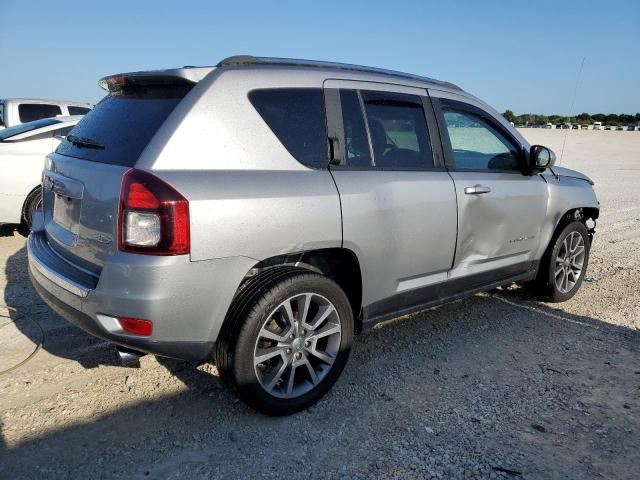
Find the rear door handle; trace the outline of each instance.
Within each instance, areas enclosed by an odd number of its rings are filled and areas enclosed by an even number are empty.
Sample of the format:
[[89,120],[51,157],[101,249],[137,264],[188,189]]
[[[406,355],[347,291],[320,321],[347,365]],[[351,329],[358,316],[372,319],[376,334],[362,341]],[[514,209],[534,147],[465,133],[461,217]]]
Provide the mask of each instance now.
[[490,193],[491,192],[491,188],[487,186],[479,185],[481,184],[477,184],[471,187],[465,187],[464,189],[464,193],[468,195],[477,195],[481,194]]

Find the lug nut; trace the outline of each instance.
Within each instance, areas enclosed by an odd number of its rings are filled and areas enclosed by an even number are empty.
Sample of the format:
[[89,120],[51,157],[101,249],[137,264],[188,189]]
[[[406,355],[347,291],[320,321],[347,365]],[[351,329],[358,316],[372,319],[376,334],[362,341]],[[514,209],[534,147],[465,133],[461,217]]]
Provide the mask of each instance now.
[[297,352],[295,356],[296,359],[300,359],[302,356],[303,355],[299,352]]
[[287,348],[286,351],[287,354],[291,354],[292,350],[289,348]]
[[301,332],[302,335],[305,335],[306,333],[307,332],[303,329]]
[[308,347],[312,344],[311,343],[308,339],[305,343],[305,346]]
[[292,334],[288,337],[292,340],[294,339],[294,335]]

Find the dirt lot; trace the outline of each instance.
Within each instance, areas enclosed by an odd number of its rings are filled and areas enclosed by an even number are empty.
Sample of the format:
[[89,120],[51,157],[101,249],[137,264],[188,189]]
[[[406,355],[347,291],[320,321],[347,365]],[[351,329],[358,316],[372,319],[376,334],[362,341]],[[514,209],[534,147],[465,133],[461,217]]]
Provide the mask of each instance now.
[[[42,340],[44,346],[26,363],[0,375],[0,478],[249,478],[270,477],[305,478],[472,478],[637,478],[640,467],[640,191],[640,132],[570,131],[561,165],[580,169],[594,178],[602,209],[586,282],[574,300],[557,306],[532,301],[517,288],[477,296],[387,324],[357,339],[350,362],[334,390],[312,409],[288,418],[267,418],[248,409],[223,388],[213,368],[144,356],[141,369],[120,368],[113,348],[71,326],[50,311],[37,297],[26,276],[25,239],[17,233],[0,238],[0,302],[16,309],[0,308],[0,370],[7,370],[26,358]],[[531,142],[550,145],[560,155],[565,131],[524,130]]]

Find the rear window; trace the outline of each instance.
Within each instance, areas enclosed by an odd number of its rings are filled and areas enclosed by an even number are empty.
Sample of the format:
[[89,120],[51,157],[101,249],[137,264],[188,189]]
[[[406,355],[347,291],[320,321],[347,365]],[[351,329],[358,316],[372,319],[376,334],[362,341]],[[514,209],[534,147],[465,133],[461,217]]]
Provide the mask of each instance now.
[[191,87],[164,87],[130,89],[106,96],[92,109],[84,117],[73,130],[73,138],[87,140],[99,146],[99,148],[92,148],[79,142],[72,143],[67,136],[57,149],[55,153],[96,162],[131,167],[135,164],[144,149],[169,115]]
[[249,93],[249,100],[270,128],[293,157],[306,166],[314,168],[326,168],[328,164],[326,122],[325,118],[324,97],[321,89],[267,89],[255,90]]
[[84,115],[90,111],[91,109],[86,107],[70,106],[68,106],[69,115]]
[[25,123],[45,118],[54,117],[62,113],[60,106],[48,104],[20,104],[18,107],[20,122]]

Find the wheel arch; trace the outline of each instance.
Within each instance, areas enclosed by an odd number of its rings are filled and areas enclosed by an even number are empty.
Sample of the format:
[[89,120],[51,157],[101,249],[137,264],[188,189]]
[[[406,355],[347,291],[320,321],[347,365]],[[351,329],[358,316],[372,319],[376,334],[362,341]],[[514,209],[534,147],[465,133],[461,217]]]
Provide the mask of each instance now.
[[[564,212],[557,221],[552,234],[552,239],[555,234],[569,223],[576,220],[583,222],[589,233],[590,240],[592,240],[596,225],[596,221],[599,216],[599,208],[593,207],[573,207]],[[591,219],[592,224],[588,223]]]
[[26,195],[24,200],[22,204],[21,213],[21,220],[23,223],[25,219],[25,215],[28,204],[32,197],[34,195],[40,191],[42,187],[41,185],[37,185],[29,191],[30,192]]
[[569,223],[575,220],[582,221],[587,229],[590,241],[592,241],[596,225],[596,221],[599,216],[599,208],[592,206],[574,206],[570,208],[565,208],[554,218],[553,222],[547,223],[543,235],[543,240],[540,245],[538,252],[535,258],[541,260],[551,247],[551,243],[557,232],[561,230]]
[[355,324],[355,332],[359,333],[362,328],[362,295],[363,291],[362,276],[359,260],[354,252],[348,249],[336,247],[311,250],[288,254],[279,255],[267,258],[257,263],[247,272],[244,281],[270,268],[278,266],[293,266],[307,269],[326,276],[335,281],[343,290],[347,296],[352,308]]

